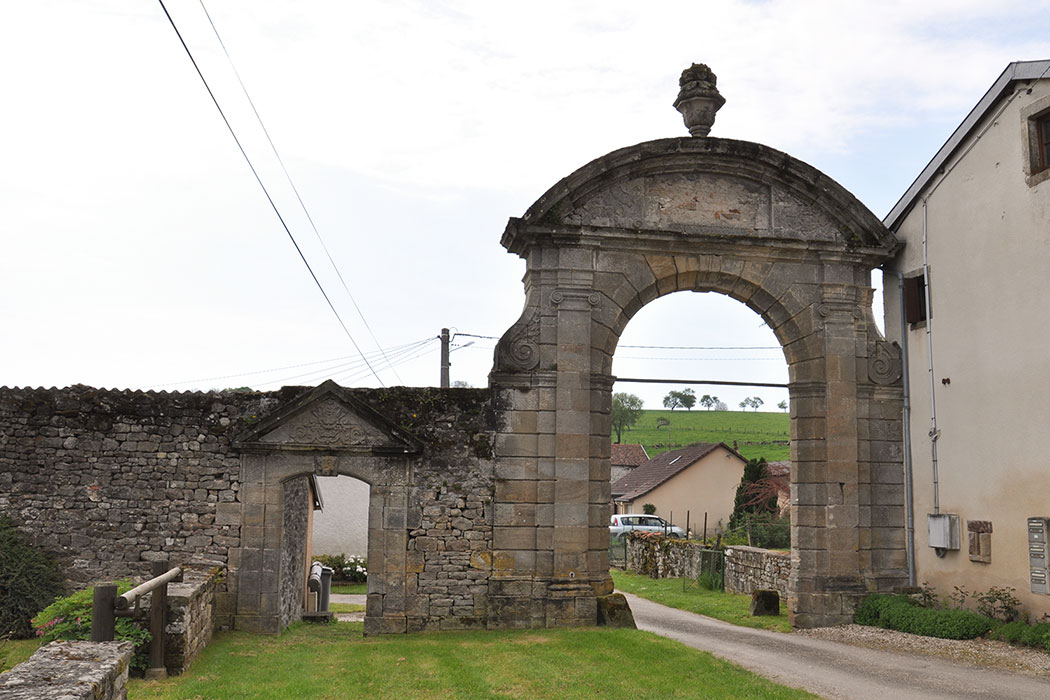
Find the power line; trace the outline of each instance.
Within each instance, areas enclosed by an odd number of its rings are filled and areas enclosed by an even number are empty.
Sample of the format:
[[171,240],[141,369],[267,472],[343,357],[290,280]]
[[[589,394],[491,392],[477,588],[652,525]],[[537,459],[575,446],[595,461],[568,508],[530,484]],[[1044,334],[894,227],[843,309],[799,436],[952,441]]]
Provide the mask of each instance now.
[[[351,362],[343,363],[300,374],[262,382],[259,386],[276,385],[283,385],[294,380],[304,380],[308,383],[323,378],[342,378],[350,376],[349,373],[354,372],[353,379],[368,376],[368,370],[361,370],[363,363],[355,360]],[[403,346],[398,349],[391,349],[390,357],[396,358],[401,357],[433,342],[432,337],[425,340]],[[400,364],[400,362],[393,363],[391,359],[387,363]]]
[[[781,350],[781,346],[684,346],[662,345],[628,345],[619,345],[618,348],[647,349],[690,350]],[[456,332],[454,335],[484,339],[499,340],[500,338],[496,336],[482,335]]]
[[[271,368],[231,374],[186,380],[166,382],[147,386],[140,388],[147,389],[169,386],[179,386],[189,384],[198,384],[220,380],[247,377],[263,374],[268,374],[281,371],[332,363],[338,363],[358,356],[352,355],[345,355],[332,358]],[[391,353],[433,341],[432,337],[384,349]],[[372,351],[369,356],[374,358],[379,355],[379,351]],[[360,359],[351,362],[362,364]],[[334,367],[344,366],[338,364]],[[272,383],[267,381],[262,384]]]
[[[382,348],[355,299],[348,288],[339,268],[332,257],[306,205],[292,179],[239,73],[205,5],[203,0],[198,0],[205,15],[250,106],[262,131],[266,138],[320,245],[324,251],[341,284],[370,335],[377,348]],[[392,370],[399,381],[402,381],[396,370]]]
[[781,346],[671,346],[649,345],[619,345],[618,348],[651,349],[691,350],[781,350]]
[[165,5],[163,0],[158,0],[160,5],[188,56],[236,144],[281,224],[326,302],[355,349],[362,358],[380,384],[385,386],[382,380],[372,367],[351,334],[320,282],[306,258],[245,150],[241,142],[201,70],[197,62]]
[[709,357],[651,357],[631,356],[627,355],[623,356],[615,356],[615,360],[635,360],[658,361],[687,362],[726,361],[742,362],[761,361],[774,361],[785,362],[783,357]]

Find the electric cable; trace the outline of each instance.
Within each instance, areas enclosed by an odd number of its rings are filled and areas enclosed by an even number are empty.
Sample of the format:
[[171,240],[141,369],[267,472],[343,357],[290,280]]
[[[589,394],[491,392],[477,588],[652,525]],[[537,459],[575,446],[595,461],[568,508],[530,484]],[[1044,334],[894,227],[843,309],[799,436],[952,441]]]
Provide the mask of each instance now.
[[253,164],[216,97],[168,10],[163,0],[158,0],[167,18],[193,65],[196,71],[246,162],[289,238],[318,288],[346,335],[373,375],[381,385],[385,386],[382,380],[372,367],[350,332],[310,265]]
[[[212,18],[205,5],[203,0],[198,0],[204,13],[251,108],[261,129],[271,148],[317,239],[325,253],[343,288],[366,328],[377,348],[382,348],[344,279],[338,266],[335,262],[322,237],[305,203],[293,181],[239,73],[225,44],[222,39]],[[392,370],[399,382],[402,381],[396,370]]]

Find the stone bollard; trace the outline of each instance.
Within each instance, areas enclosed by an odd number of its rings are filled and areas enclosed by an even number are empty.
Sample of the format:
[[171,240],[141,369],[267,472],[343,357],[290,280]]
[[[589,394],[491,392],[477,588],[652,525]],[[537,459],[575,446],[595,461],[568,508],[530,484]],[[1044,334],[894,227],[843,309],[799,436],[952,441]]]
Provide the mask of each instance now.
[[753,616],[780,616],[780,598],[779,594],[776,590],[762,589],[755,589],[752,593],[752,597],[750,607],[750,614]]

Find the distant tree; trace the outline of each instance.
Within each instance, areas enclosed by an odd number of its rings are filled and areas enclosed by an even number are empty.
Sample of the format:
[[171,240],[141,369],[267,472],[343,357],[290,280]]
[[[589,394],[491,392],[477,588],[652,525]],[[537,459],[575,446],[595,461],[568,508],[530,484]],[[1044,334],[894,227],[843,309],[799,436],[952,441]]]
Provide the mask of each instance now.
[[764,402],[760,397],[756,396],[751,398],[751,405],[757,413],[758,408],[762,406]]
[[663,398],[663,406],[673,411],[676,408],[682,406],[680,392],[676,391],[671,391]]
[[661,417],[657,419],[656,424],[656,428],[658,429],[665,426],[670,426],[671,424],[670,420]]
[[616,444],[620,444],[623,431],[636,423],[644,405],[642,399],[635,395],[622,392],[613,394],[611,414],[612,426],[616,433]]
[[710,411],[717,401],[717,397],[714,397],[708,394],[704,394],[699,400],[700,405],[704,407]]
[[787,400],[783,400],[777,404],[777,407],[786,412],[788,409],[788,404]]
[[724,402],[718,399],[718,397],[713,397],[715,400],[714,410],[719,411],[728,411],[728,405]]
[[755,515],[774,512],[777,506],[777,496],[775,489],[771,492],[762,486],[768,478],[767,464],[764,456],[757,459],[752,459],[745,465],[742,477],[737,489],[734,504],[734,510],[729,522],[729,528],[740,527],[748,517]]
[[739,403],[739,407],[743,410],[748,407],[752,406],[752,401],[751,397],[747,397]]
[[679,392],[679,400],[682,406],[689,410],[697,403],[697,399],[692,388],[687,388]]
[[452,382],[452,388],[471,388],[471,385],[467,382],[463,380],[456,380]]

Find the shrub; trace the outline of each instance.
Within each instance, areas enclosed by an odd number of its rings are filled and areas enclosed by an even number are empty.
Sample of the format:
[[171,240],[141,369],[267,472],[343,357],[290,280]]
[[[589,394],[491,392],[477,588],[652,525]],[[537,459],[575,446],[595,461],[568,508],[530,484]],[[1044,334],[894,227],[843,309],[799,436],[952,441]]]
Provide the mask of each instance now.
[[341,582],[362,583],[367,581],[367,561],[365,557],[349,556],[341,553],[336,555],[329,555],[325,554],[315,556],[315,560],[333,569],[333,580]]
[[1003,624],[992,632],[991,637],[1011,644],[1020,645],[1050,650],[1050,623],[1039,623],[1031,625],[1019,621]]
[[647,515],[652,515],[656,513],[657,509],[655,505],[651,503],[643,504],[643,513]]
[[906,596],[874,594],[864,599],[855,612],[854,620],[858,624],[881,627],[924,636],[951,639],[972,639],[986,633],[995,626],[994,620],[971,611],[922,608]]
[[1012,622],[1019,619],[1021,602],[1013,593],[1015,589],[1011,587],[992,587],[987,592],[974,594],[974,598],[978,601],[976,610],[981,614],[1005,622]]
[[[33,618],[33,625],[36,630],[36,634],[44,644],[56,640],[89,640],[91,636],[93,587],[59,599],[54,602]],[[114,639],[121,641],[132,641],[135,645],[135,654],[132,660],[131,667],[132,672],[143,673],[149,664],[149,644],[151,637],[150,632],[131,619],[122,617],[116,619]],[[128,581],[119,581],[117,591],[119,595],[129,590],[135,585]]]
[[57,564],[51,554],[42,549],[32,546],[14,526],[9,517],[0,515],[0,636],[9,636],[14,639],[33,637],[31,618],[53,601],[62,591],[62,581]]

